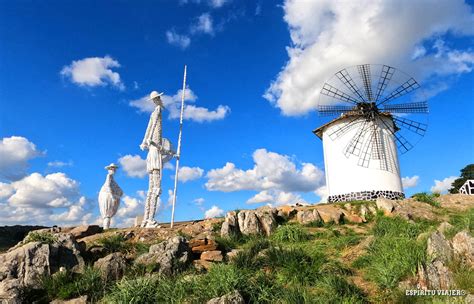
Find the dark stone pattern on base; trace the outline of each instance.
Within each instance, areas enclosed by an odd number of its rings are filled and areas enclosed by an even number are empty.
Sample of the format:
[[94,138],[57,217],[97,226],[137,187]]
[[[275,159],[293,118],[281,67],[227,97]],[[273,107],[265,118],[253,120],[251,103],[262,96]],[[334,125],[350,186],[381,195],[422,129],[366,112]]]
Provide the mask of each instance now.
[[333,195],[328,197],[328,203],[341,202],[359,200],[375,200],[379,197],[382,197],[393,200],[404,199],[405,197],[404,193],[400,192],[385,190],[374,190],[370,191],[365,191],[346,193],[348,194]]

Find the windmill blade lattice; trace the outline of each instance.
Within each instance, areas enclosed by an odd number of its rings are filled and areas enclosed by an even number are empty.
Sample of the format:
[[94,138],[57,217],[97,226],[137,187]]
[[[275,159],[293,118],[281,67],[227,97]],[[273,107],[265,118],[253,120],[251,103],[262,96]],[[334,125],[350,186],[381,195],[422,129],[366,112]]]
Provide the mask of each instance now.
[[317,109],[319,115],[325,117],[340,116],[336,119],[345,119],[345,123],[336,125],[328,134],[331,140],[347,137],[348,141],[341,152],[348,158],[355,158],[359,165],[365,167],[372,167],[391,172],[395,166],[394,162],[396,151],[392,151],[396,146],[399,153],[402,154],[410,150],[426,133],[428,125],[428,103],[418,82],[413,78],[391,66],[364,64],[343,69],[339,71],[323,85],[320,95]]

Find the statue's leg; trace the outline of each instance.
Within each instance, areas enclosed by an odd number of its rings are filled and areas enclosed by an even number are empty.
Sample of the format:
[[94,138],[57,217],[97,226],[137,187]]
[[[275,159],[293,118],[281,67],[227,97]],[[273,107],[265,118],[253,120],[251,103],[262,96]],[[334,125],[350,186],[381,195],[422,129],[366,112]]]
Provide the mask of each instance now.
[[161,193],[161,174],[160,170],[153,170],[152,177],[153,175],[153,186],[152,190],[153,196],[152,201],[150,205],[150,212],[149,216],[151,221],[154,221],[158,200],[159,197]]
[[145,203],[145,209],[143,218],[141,226],[145,228],[146,224],[150,218],[150,206],[152,205],[153,197],[153,173],[150,173],[149,176],[149,186]]

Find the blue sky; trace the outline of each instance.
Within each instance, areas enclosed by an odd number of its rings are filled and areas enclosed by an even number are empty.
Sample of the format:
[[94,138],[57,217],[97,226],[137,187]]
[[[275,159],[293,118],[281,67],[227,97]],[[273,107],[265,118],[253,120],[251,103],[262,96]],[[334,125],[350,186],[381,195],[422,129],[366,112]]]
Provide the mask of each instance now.
[[[253,208],[268,203],[319,202],[324,192],[324,164],[321,141],[310,132],[323,122],[315,111],[322,84],[341,68],[361,63],[382,63],[394,66],[416,77],[430,98],[429,131],[413,150],[399,157],[407,195],[421,191],[444,190],[465,165],[472,162],[474,154],[473,91],[473,23],[472,4],[456,1],[438,1],[434,6],[422,1],[400,5],[398,1],[379,3],[368,1],[363,5],[335,3],[331,1],[284,1],[189,0],[185,1],[94,1],[0,2],[0,136],[0,224],[39,224],[95,222],[98,216],[97,195],[106,175],[105,166],[113,161],[122,165],[115,178],[126,194],[115,223],[129,225],[133,217],[142,212],[143,191],[148,188],[143,169],[145,154],[139,147],[150,115],[142,98],[154,90],[163,91],[168,109],[164,117],[164,136],[176,144],[178,133],[177,104],[184,63],[188,65],[188,91],[184,125],[181,165],[185,167],[178,191],[177,220],[195,219],[239,208]],[[159,221],[169,221],[168,190],[172,189],[174,169],[166,169],[163,178],[162,209],[157,217]]]

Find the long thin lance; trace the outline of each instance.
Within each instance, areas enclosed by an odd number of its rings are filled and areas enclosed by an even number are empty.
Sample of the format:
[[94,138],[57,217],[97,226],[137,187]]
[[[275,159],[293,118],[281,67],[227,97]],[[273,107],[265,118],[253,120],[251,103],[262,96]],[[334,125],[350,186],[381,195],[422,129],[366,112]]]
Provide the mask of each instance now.
[[175,203],[176,205],[177,191],[178,177],[179,167],[181,148],[182,128],[183,124],[183,120],[184,104],[186,84],[186,75],[187,67],[185,64],[184,68],[184,72],[181,103],[180,122],[179,133],[178,140],[177,153],[175,173],[174,188],[172,206],[171,222],[170,227],[173,228],[174,223]]

